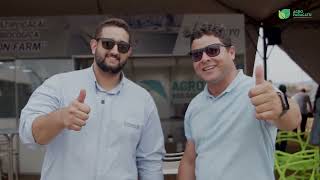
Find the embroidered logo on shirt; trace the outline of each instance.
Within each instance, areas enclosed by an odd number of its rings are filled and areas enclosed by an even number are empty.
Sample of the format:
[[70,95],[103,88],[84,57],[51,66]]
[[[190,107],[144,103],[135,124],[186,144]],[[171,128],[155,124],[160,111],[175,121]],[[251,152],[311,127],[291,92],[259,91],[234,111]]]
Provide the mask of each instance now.
[[137,129],[140,129],[140,125],[135,124],[128,122],[124,122],[124,124],[125,126]]

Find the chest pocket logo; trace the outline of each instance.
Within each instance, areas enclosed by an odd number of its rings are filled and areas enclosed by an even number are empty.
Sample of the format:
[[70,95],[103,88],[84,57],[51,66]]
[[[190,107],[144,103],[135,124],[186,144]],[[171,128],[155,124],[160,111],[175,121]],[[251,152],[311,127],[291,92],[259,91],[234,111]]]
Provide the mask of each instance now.
[[141,125],[126,121],[124,123],[125,128],[126,127],[128,127],[133,128],[139,130],[141,127]]
[[123,129],[124,131],[122,135],[124,138],[123,137],[123,141],[124,139],[129,141],[129,144],[131,144],[131,147],[136,147],[137,143],[138,144],[142,129],[142,125],[137,123],[136,121],[132,121],[126,120],[125,122],[124,120]]

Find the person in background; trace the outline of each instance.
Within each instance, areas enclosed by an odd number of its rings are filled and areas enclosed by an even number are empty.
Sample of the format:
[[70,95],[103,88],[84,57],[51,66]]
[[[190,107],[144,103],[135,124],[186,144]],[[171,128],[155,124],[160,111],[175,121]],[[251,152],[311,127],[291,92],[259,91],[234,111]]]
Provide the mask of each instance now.
[[165,148],[167,153],[175,153],[176,151],[176,143],[173,137],[174,136],[170,134],[167,136],[167,140],[165,142]]
[[19,130],[21,139],[24,144],[35,146],[40,145],[47,146],[41,174],[41,180],[163,180],[162,165],[162,159],[165,153],[163,135],[157,109],[151,95],[144,89],[125,77],[123,69],[132,51],[129,26],[123,19],[110,18],[98,25],[94,37],[90,43],[92,53],[94,57],[94,62],[92,66],[86,69],[56,75],[46,80],[32,95],[22,111]]
[[320,86],[319,86],[316,93],[315,97],[314,106],[314,118],[312,127],[310,135],[310,143],[314,145],[320,146]]
[[309,95],[306,93],[306,89],[304,88],[302,88],[298,93],[293,96],[293,99],[295,99],[299,106],[301,113],[302,120],[300,126],[300,128],[301,132],[305,132],[308,116],[308,114],[312,112],[312,106]]
[[232,45],[230,37],[227,30],[223,27],[219,25],[204,23],[197,23],[190,35],[191,49],[190,53],[193,61],[193,66],[197,75],[207,83],[204,90],[195,97],[190,103],[185,116],[184,124],[187,141],[185,151],[178,170],[178,180],[231,180],[235,179],[254,180],[270,180],[274,179],[274,166],[273,155],[277,128],[285,130],[290,130],[296,128],[300,122],[300,113],[298,105],[278,90],[274,88],[270,82],[264,80],[263,66],[258,66],[255,70],[255,80],[245,75],[242,70],[237,70],[234,62],[236,53],[235,47]]

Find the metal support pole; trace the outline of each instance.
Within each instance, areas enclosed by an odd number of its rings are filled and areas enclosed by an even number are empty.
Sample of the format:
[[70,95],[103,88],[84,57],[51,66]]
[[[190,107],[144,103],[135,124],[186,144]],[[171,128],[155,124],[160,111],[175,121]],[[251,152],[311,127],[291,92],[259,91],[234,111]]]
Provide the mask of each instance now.
[[268,47],[267,42],[266,32],[265,25],[261,26],[263,27],[263,54],[264,70],[264,77],[266,81],[267,79],[267,51]]

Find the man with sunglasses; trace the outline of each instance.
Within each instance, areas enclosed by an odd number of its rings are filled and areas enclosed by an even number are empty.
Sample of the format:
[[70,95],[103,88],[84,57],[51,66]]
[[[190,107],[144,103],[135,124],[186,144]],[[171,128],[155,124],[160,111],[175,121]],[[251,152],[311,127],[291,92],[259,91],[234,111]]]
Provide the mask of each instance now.
[[191,102],[187,110],[185,117],[185,133],[187,140],[185,151],[179,167],[178,180],[207,180],[211,179],[224,180],[242,179],[249,180],[269,180],[274,179],[273,168],[273,155],[277,128],[288,130],[295,129],[298,125],[301,119],[298,106],[291,100],[286,101],[286,98],[268,82],[264,80],[262,66],[256,68],[255,80],[243,74],[242,70],[237,70],[234,63],[235,55],[235,48],[232,46],[230,38],[223,27],[219,25],[204,23],[198,23],[190,34],[191,44],[191,53],[194,69],[197,75],[207,83],[203,91],[196,96]]
[[151,96],[146,90],[127,79],[122,71],[132,51],[130,43],[130,32],[127,23],[121,19],[111,18],[101,23],[96,29],[95,37],[90,42],[91,50],[94,57],[93,65],[89,68],[77,71],[55,75],[44,82],[32,95],[28,103],[21,112],[20,135],[21,139],[25,144],[33,146],[38,145],[45,145],[47,149],[41,175],[41,180],[149,180],[163,180],[162,167],[162,158],[165,152],[163,135],[157,109]]

